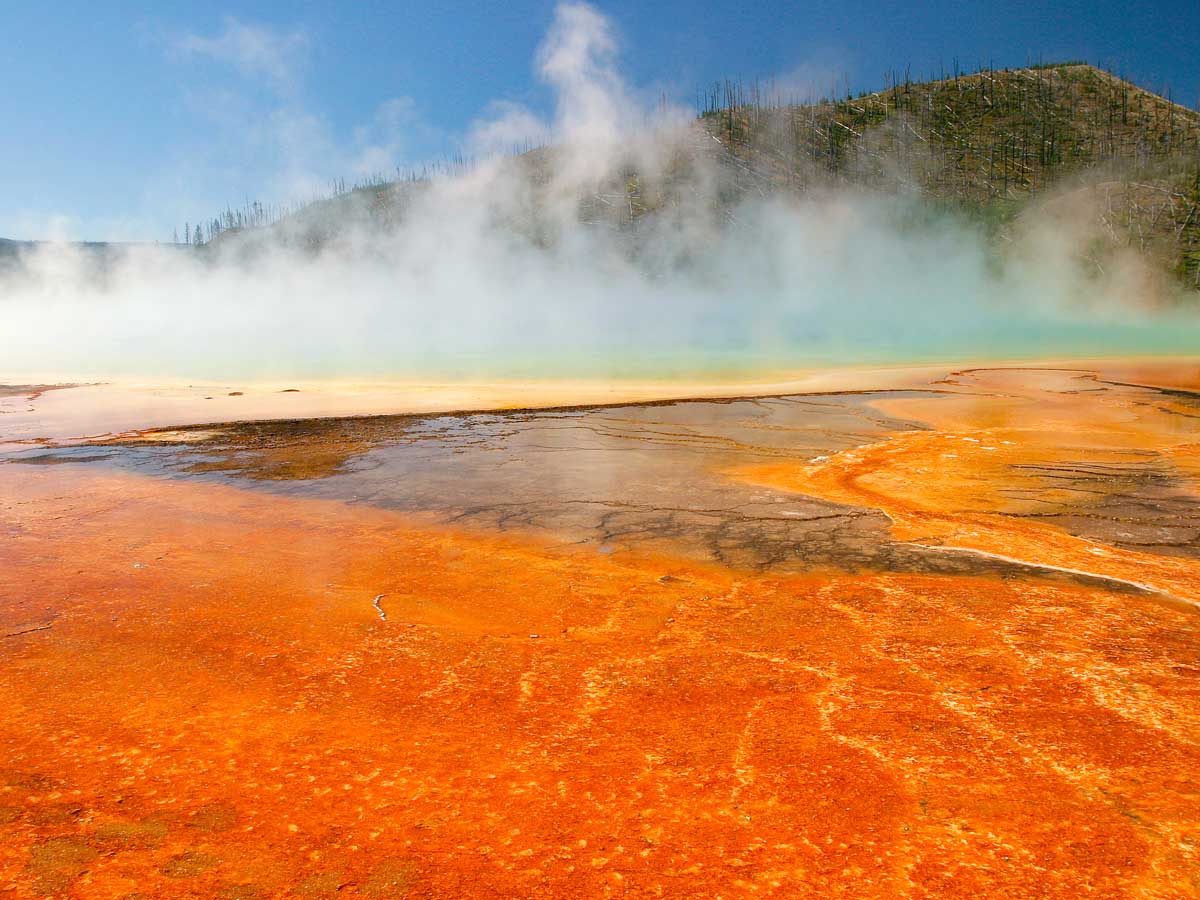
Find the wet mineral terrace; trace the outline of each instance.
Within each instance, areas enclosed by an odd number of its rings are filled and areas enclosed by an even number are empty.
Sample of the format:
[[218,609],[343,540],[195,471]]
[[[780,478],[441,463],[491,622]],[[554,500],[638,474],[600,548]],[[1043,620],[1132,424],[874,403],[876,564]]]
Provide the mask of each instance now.
[[1180,387],[1150,388],[1093,371],[1013,368],[960,371],[913,390],[436,416],[397,416],[185,427],[60,446],[26,446],[0,457],[0,892],[16,897],[1156,897],[1200,897],[1200,396]]

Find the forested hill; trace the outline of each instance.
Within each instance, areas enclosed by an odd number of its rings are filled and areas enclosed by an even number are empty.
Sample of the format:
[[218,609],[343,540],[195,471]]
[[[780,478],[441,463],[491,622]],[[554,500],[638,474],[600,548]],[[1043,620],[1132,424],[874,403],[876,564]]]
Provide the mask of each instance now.
[[[714,156],[723,172],[718,203],[728,208],[747,196],[846,185],[868,190],[905,191],[983,219],[1000,241],[1032,205],[1057,204],[1067,216],[1088,215],[1096,235],[1089,253],[1099,262],[1108,249],[1131,246],[1190,288],[1200,288],[1200,113],[1087,64],[1070,63],[1005,70],[989,70],[924,82],[889,77],[887,89],[854,97],[799,103],[767,97],[767,91],[731,82],[715,85],[701,96],[694,137],[679,151],[684,158],[654,174],[618,164],[607,183],[579,201],[582,220],[635,231],[642,220],[676,203],[690,187],[687,156]],[[319,247],[350,227],[388,228],[403,220],[409,205],[429,181],[419,175],[391,181],[379,179],[263,222],[262,206],[223,215],[236,232],[265,227],[293,242]],[[543,147],[517,156],[512,163],[535,183],[543,182],[556,150]],[[208,227],[215,234],[225,230],[218,220]],[[537,222],[515,224],[537,233]]]
[[[695,124],[655,171],[640,171],[636,160],[615,160],[609,176],[577,197],[580,221],[634,235],[660,212],[678,207],[697,186],[697,162],[715,163],[718,177],[711,207],[723,217],[745,198],[851,187],[857,190],[904,193],[981,221],[1001,246],[1033,208],[1059,215],[1063,222],[1089,231],[1083,255],[1101,269],[1106,252],[1132,248],[1189,288],[1200,289],[1200,113],[1090,65],[1067,63],[1006,70],[987,70],[924,82],[890,76],[883,91],[812,102],[791,102],[758,87],[727,81],[701,93]],[[421,171],[393,179],[376,177],[348,189],[338,181],[328,197],[311,203],[271,207],[254,202],[187,225],[187,243],[252,251],[264,238],[316,250],[352,230],[389,230],[400,224],[434,177],[456,178],[471,166],[458,159],[436,172]],[[539,191],[547,182],[559,149],[544,147],[516,155],[505,163],[531,186],[532,201],[503,223],[540,239],[550,233],[539,220]],[[19,248],[15,242],[0,242],[0,262]]]
[[1124,242],[1156,256],[1192,286],[1200,286],[1200,113],[1087,64],[1066,64],[977,73],[923,83],[897,80],[886,90],[846,99],[801,105],[766,103],[736,84],[719,85],[709,93],[701,119],[709,133],[723,143],[726,152],[776,187],[794,188],[829,179],[872,187],[905,182],[937,200],[982,211],[1001,222],[1018,214],[1034,195],[1050,186],[1094,193],[1104,229],[1113,242]]

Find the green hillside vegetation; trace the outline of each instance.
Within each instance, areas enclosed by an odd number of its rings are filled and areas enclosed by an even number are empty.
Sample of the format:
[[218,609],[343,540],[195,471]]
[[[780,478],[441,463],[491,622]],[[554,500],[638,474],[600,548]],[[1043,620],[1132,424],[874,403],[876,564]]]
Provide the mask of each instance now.
[[797,189],[830,181],[870,187],[910,187],[935,200],[976,211],[1003,224],[1020,214],[1034,195],[1052,186],[1061,188],[1060,199],[1073,191],[1089,193],[1102,230],[1113,244],[1127,244],[1157,257],[1189,285],[1200,288],[1200,114],[1092,66],[1075,63],[1008,70],[991,70],[923,83],[894,79],[889,89],[842,100],[800,105],[767,103],[732,83],[711,91],[701,121],[730,155],[781,188]]
[[[718,215],[727,214],[742,198],[840,188],[919,195],[934,206],[981,221],[1000,245],[1016,236],[1026,215],[1035,208],[1087,233],[1086,260],[1102,271],[1108,253],[1131,248],[1188,286],[1200,290],[1200,113],[1092,66],[1068,63],[1007,70],[987,70],[924,82],[891,77],[885,90],[853,97],[796,104],[732,81],[716,85],[701,97],[695,128],[673,148],[662,172],[639,172],[632,162],[578,202],[579,218],[586,223],[636,233],[648,219],[684,204],[701,157],[719,163]],[[226,212],[227,227],[207,228],[218,244],[262,227],[288,242],[317,249],[352,227],[387,228],[401,222],[411,202],[428,185],[430,172],[395,179],[376,178],[290,212],[264,216],[256,203],[247,207],[245,218]],[[538,216],[538,192],[548,188],[555,148],[538,148],[518,155],[508,162],[535,187],[529,221],[505,223],[541,239],[553,240]],[[459,159],[449,173],[466,168]]]

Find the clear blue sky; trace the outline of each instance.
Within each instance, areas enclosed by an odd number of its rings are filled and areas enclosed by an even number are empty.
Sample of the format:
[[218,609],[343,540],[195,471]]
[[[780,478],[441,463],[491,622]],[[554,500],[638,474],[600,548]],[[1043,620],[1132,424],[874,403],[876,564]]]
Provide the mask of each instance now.
[[[461,148],[472,125],[497,101],[516,102],[543,112],[552,99],[533,71],[535,51],[554,15],[553,1],[513,0],[504,3],[422,2],[111,2],[8,4],[0,32],[0,236],[170,239],[173,223],[208,215],[251,196],[267,201],[302,197],[333,177],[435,159]],[[611,19],[620,38],[622,69],[631,86],[688,103],[698,87],[726,76],[756,79],[789,74],[829,81],[837,74],[853,90],[881,88],[885,72],[910,66],[915,78],[959,64],[1013,66],[1032,60],[1080,59],[1114,68],[1151,90],[1171,88],[1177,101],[1195,107],[1200,97],[1200,3],[1028,2],[697,2],[616,0],[594,4]]]

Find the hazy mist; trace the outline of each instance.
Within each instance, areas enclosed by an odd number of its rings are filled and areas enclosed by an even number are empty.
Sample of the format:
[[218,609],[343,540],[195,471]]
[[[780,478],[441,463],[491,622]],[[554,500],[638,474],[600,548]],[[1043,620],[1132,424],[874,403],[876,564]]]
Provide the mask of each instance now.
[[[390,228],[349,227],[316,252],[282,226],[220,240],[205,249],[144,246],[113,250],[102,260],[79,245],[48,243],[23,251],[13,265],[0,269],[0,379],[195,378],[403,378],[565,376],[669,376],[721,370],[783,369],[837,363],[1188,350],[1200,334],[1197,318],[1169,300],[1170,290],[1132,254],[1097,271],[1079,261],[1093,237],[1086,201],[1028,214],[1013,241],[999,251],[977,223],[934,209],[906,190],[874,192],[814,188],[799,197],[752,191],[729,203],[728,173],[689,113],[646,102],[620,76],[615,38],[606,19],[586,4],[563,4],[534,64],[558,97],[550,121],[512,103],[495,105],[473,128],[470,147],[483,160],[468,172],[414,187],[402,220]],[[669,184],[670,203],[619,228],[621,198],[611,190],[631,173],[647,191]],[[527,142],[552,148],[515,160],[505,151]]]

